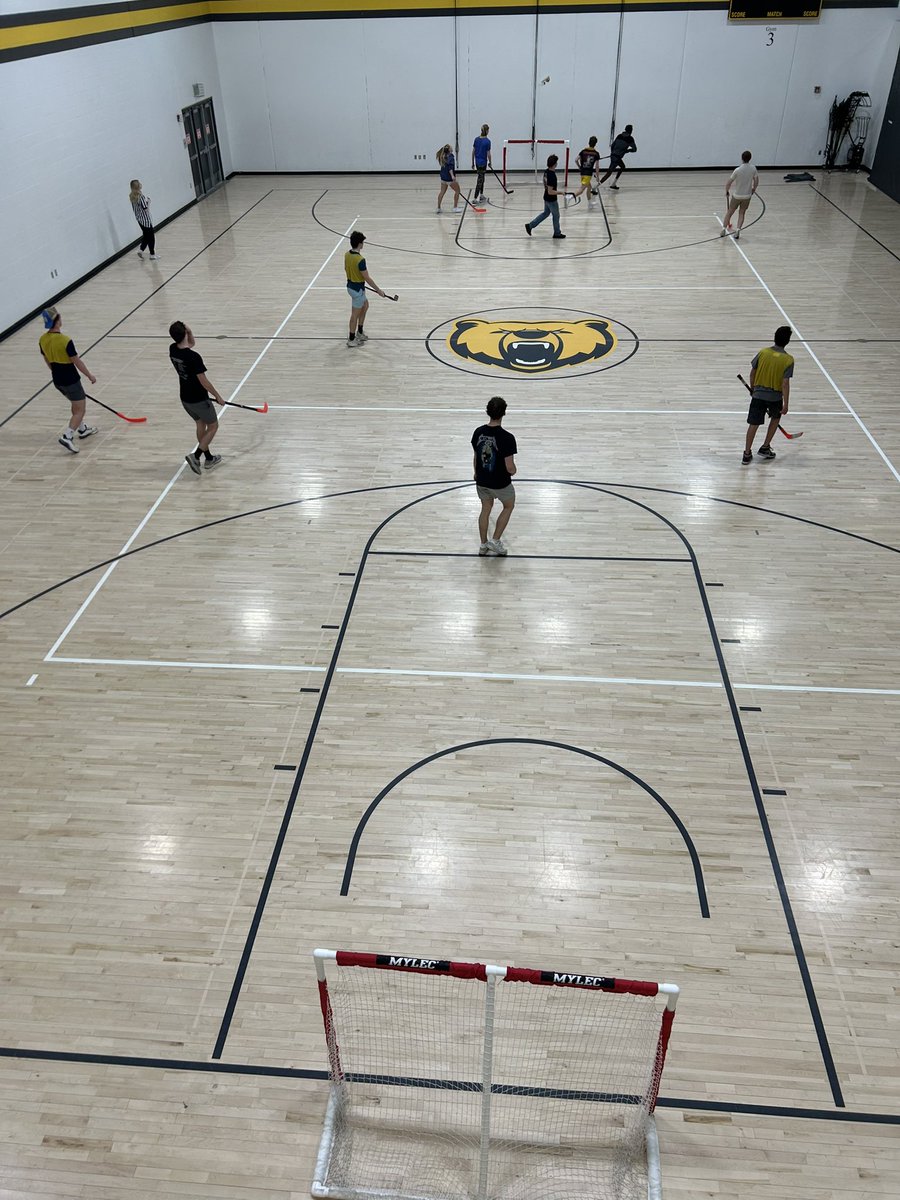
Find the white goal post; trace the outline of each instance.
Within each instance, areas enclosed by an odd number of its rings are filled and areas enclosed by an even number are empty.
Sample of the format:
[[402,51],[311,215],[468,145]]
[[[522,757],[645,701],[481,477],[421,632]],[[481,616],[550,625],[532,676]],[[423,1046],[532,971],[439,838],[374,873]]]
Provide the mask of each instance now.
[[662,1200],[654,1114],[679,989],[675,986],[585,974],[398,955],[321,950],[314,951],[330,1072],[329,1101],[311,1191],[319,1200],[540,1200]]
[[[567,189],[570,161],[570,143],[568,139],[535,139],[531,138],[519,139],[504,139],[502,150],[502,178],[503,188],[507,187],[507,173],[516,170],[533,170],[538,177],[543,172],[546,158],[552,151],[545,152],[539,160],[538,147],[561,147],[556,152],[563,162],[564,179],[563,188]],[[524,167],[519,165],[516,152],[512,147],[530,146],[529,162]]]

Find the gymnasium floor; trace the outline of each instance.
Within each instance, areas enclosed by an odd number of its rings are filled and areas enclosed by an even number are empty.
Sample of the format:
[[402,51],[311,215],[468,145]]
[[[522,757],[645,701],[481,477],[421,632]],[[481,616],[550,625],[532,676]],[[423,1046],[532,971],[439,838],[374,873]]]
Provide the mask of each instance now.
[[[582,204],[563,213],[566,244],[521,226],[542,207],[532,178],[521,175],[510,198],[492,185],[487,213],[435,216],[432,178],[241,177],[161,231],[157,264],[125,256],[61,303],[63,323],[99,380],[92,395],[148,422],[132,426],[88,405],[102,432],[69,457],[55,443],[68,415],[36,352],[37,321],[1,345],[3,803],[0,812],[0,1198],[286,1200],[307,1195],[326,1100],[325,1055],[310,951],[319,944],[675,981],[683,988],[658,1113],[665,1197],[818,1200],[900,1194],[898,791],[900,527],[900,210],[857,175],[789,185],[770,171],[740,243],[718,239],[721,173],[629,174],[595,213]],[[478,559],[469,439],[491,394],[505,395],[520,454],[508,559]],[[781,323],[795,326],[792,403],[775,461],[741,466],[747,395],[735,377]],[[224,464],[198,479],[182,463],[193,442],[167,355],[167,326],[186,319],[220,393],[268,414],[228,409],[215,444]],[[348,351],[342,255],[350,228],[364,229],[369,272],[398,303],[372,298],[365,347]],[[501,331],[529,323],[583,362],[531,374],[510,367]]]

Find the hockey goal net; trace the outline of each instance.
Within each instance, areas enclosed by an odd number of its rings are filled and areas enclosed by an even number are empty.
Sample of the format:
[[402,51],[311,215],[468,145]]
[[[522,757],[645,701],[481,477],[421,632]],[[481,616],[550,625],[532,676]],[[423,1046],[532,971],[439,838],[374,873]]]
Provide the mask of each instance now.
[[566,139],[505,139],[502,148],[502,178],[504,189],[507,185],[508,172],[527,170],[534,173],[536,178],[540,178],[546,166],[546,159],[551,153],[556,153],[560,160],[564,176],[564,188],[568,187],[568,180],[570,160],[570,142]]
[[676,986],[587,975],[396,955],[316,950],[315,957],[330,1069],[330,1096],[311,1195],[332,1200],[585,1200],[661,1200],[654,1112],[678,991]]

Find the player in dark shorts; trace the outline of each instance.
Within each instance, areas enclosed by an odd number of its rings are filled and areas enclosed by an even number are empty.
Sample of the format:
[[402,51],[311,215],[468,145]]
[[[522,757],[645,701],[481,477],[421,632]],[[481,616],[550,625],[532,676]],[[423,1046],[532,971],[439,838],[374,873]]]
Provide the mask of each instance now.
[[[501,539],[512,513],[515,503],[515,491],[511,478],[517,471],[514,457],[517,452],[516,438],[501,426],[507,407],[505,400],[500,397],[492,397],[485,408],[490,421],[473,432],[471,442],[474,453],[474,475],[477,493],[481,502],[478,526],[480,539],[479,556],[506,556],[508,551]],[[490,516],[495,500],[499,500],[503,506],[496,522],[493,539],[488,538]]]
[[752,447],[754,438],[765,417],[769,416],[769,423],[763,443],[757,453],[764,459],[775,459],[776,453],[771,448],[771,442],[782,418],[789,410],[790,382],[793,375],[794,359],[785,349],[792,335],[791,327],[781,326],[775,332],[773,345],[762,349],[752,358],[750,378],[751,398],[747,420],[748,427],[742,461],[745,466],[752,462]]
[[74,440],[76,432],[80,441],[98,432],[96,428],[85,424],[86,397],[79,376],[79,372],[94,385],[97,380],[80,358],[72,340],[61,331],[61,314],[53,307],[43,310],[42,316],[46,332],[39,339],[40,350],[51,373],[54,386],[71,404],[71,418],[68,426],[58,439],[59,444],[69,452],[75,454],[79,452]]
[[610,167],[599,181],[601,185],[615,172],[617,178],[611,186],[612,190],[618,190],[618,180],[625,168],[624,155],[628,153],[636,152],[637,147],[632,135],[633,126],[629,124],[624,127],[623,132],[617,135],[611,144]]
[[222,456],[211,454],[209,447],[218,430],[218,418],[212,401],[221,405],[226,403],[206,376],[206,367],[200,354],[195,351],[195,340],[190,328],[180,321],[176,321],[168,328],[172,343],[169,348],[170,359],[179,377],[180,385],[180,396],[183,408],[196,423],[197,447],[185,456],[185,460],[191,471],[198,475],[204,470],[210,470],[221,464]]

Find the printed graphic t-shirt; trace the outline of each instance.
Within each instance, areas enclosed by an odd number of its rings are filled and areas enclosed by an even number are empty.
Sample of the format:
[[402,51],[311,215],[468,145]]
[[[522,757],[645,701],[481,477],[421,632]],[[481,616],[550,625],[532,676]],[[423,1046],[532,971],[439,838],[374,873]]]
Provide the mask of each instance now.
[[197,375],[205,373],[206,367],[199,353],[189,348],[179,348],[176,343],[172,343],[169,348],[169,353],[172,364],[178,374],[180,382],[180,397],[183,402],[194,403],[208,399],[208,393],[199,381]]
[[580,152],[578,160],[579,169],[582,175],[586,176],[592,174],[596,165],[600,158],[600,154],[595,148],[585,147]]
[[477,429],[472,436],[471,443],[475,452],[476,465],[475,470],[476,483],[484,487],[499,490],[511,485],[511,477],[505,465],[506,458],[517,453],[516,437],[500,426],[483,425]]
[[67,386],[78,382],[78,370],[69,359],[77,357],[77,351],[72,340],[59,331],[49,331],[40,336],[39,343],[42,354],[50,366],[53,382],[57,385]]

